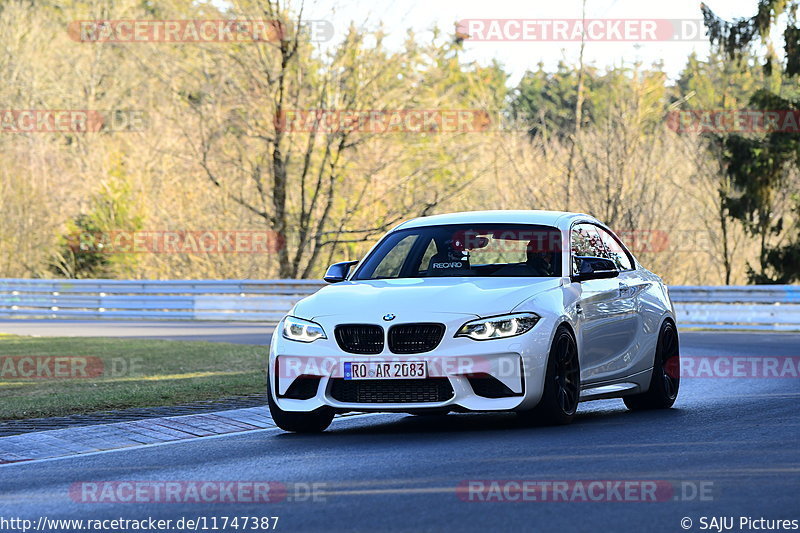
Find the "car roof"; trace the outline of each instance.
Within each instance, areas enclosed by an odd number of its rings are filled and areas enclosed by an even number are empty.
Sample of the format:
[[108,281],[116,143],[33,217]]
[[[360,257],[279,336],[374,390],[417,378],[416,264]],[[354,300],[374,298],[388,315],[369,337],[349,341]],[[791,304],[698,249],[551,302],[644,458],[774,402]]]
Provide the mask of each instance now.
[[595,218],[585,214],[559,211],[531,210],[488,210],[486,211],[474,211],[450,213],[416,218],[402,223],[394,228],[394,230],[437,225],[460,224],[492,223],[529,224],[549,226],[563,228],[568,227],[573,219],[588,220],[598,222]]

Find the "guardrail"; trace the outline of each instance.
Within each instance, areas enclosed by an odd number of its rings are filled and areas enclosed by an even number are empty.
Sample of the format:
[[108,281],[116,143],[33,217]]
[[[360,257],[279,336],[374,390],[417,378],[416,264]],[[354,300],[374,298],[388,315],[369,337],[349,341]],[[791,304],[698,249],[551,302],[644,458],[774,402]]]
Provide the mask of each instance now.
[[74,280],[0,279],[0,317],[55,318],[217,320],[250,320],[276,322],[301,298],[315,292],[325,284],[321,281],[299,280],[265,280],[221,281],[207,280],[196,281]]
[[[254,320],[274,323],[289,310],[296,301],[319,290],[325,283],[314,280],[222,280],[180,281],[4,279],[0,281],[0,317],[39,318],[223,320]],[[680,326],[713,329],[745,329],[800,330],[800,286],[770,285],[766,286],[672,286],[670,290]]]
[[758,286],[670,286],[670,295],[675,307],[679,325],[684,328],[770,330],[800,330],[800,286],[786,285],[762,285]]

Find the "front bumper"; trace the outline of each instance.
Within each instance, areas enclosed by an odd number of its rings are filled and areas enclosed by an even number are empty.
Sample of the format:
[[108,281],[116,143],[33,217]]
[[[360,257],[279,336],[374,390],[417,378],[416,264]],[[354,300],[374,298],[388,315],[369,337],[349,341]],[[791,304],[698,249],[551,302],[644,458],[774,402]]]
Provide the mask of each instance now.
[[[404,355],[393,354],[386,348],[378,355],[357,355],[342,351],[333,338],[321,339],[307,344],[284,339],[277,327],[270,350],[269,370],[272,398],[283,411],[308,412],[327,405],[340,412],[355,411],[401,412],[436,411],[509,411],[533,408],[541,398],[552,326],[543,318],[531,331],[516,337],[483,341],[454,337],[455,331],[470,317],[460,316],[444,322],[447,330],[439,346],[430,352]],[[393,380],[343,380],[343,362],[416,362],[427,362],[428,380],[407,380],[401,385]],[[326,332],[332,332],[335,324],[318,319]],[[298,400],[297,390],[305,391]],[[434,380],[438,391],[433,394]],[[413,401],[423,396],[425,401]],[[404,398],[404,390],[410,391]]]

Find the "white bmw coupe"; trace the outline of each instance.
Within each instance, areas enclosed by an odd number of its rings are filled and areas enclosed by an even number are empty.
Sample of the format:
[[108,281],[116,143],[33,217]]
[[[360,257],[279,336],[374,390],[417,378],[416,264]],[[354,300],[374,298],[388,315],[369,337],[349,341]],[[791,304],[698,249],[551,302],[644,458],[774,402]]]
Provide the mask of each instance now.
[[405,412],[414,414],[477,411],[513,411],[525,419],[563,425],[573,419],[580,401],[621,397],[630,409],[671,408],[679,389],[679,348],[674,309],[661,278],[644,268],[610,229],[589,215],[560,212],[536,211],[483,211],[440,215],[415,219],[400,224],[383,237],[361,261],[338,262],[329,268],[324,279],[332,284],[297,303],[277,327],[270,346],[268,396],[272,418],[281,429],[298,432],[320,432],[329,426],[335,414],[351,411]]

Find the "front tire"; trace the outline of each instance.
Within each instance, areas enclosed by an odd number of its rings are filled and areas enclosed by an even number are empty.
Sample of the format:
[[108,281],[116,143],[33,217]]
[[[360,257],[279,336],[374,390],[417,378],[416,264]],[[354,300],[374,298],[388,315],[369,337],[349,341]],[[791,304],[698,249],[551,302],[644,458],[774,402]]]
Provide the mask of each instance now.
[[556,332],[548,358],[544,388],[541,400],[533,410],[518,413],[524,421],[540,421],[549,425],[564,425],[572,422],[577,410],[580,393],[580,372],[577,345],[571,331],[566,327],[561,325]]
[[672,407],[677,397],[680,383],[680,368],[679,345],[677,330],[674,324],[670,321],[665,321],[659,333],[650,384],[647,392],[635,395],[627,396],[623,398],[625,405],[632,410],[666,409]]
[[273,399],[272,390],[269,378],[267,381],[267,393],[269,409],[273,420],[279,428],[285,431],[300,433],[319,433],[325,430],[331,423],[334,416],[334,412],[332,408],[325,406],[309,412],[291,412],[282,410]]

